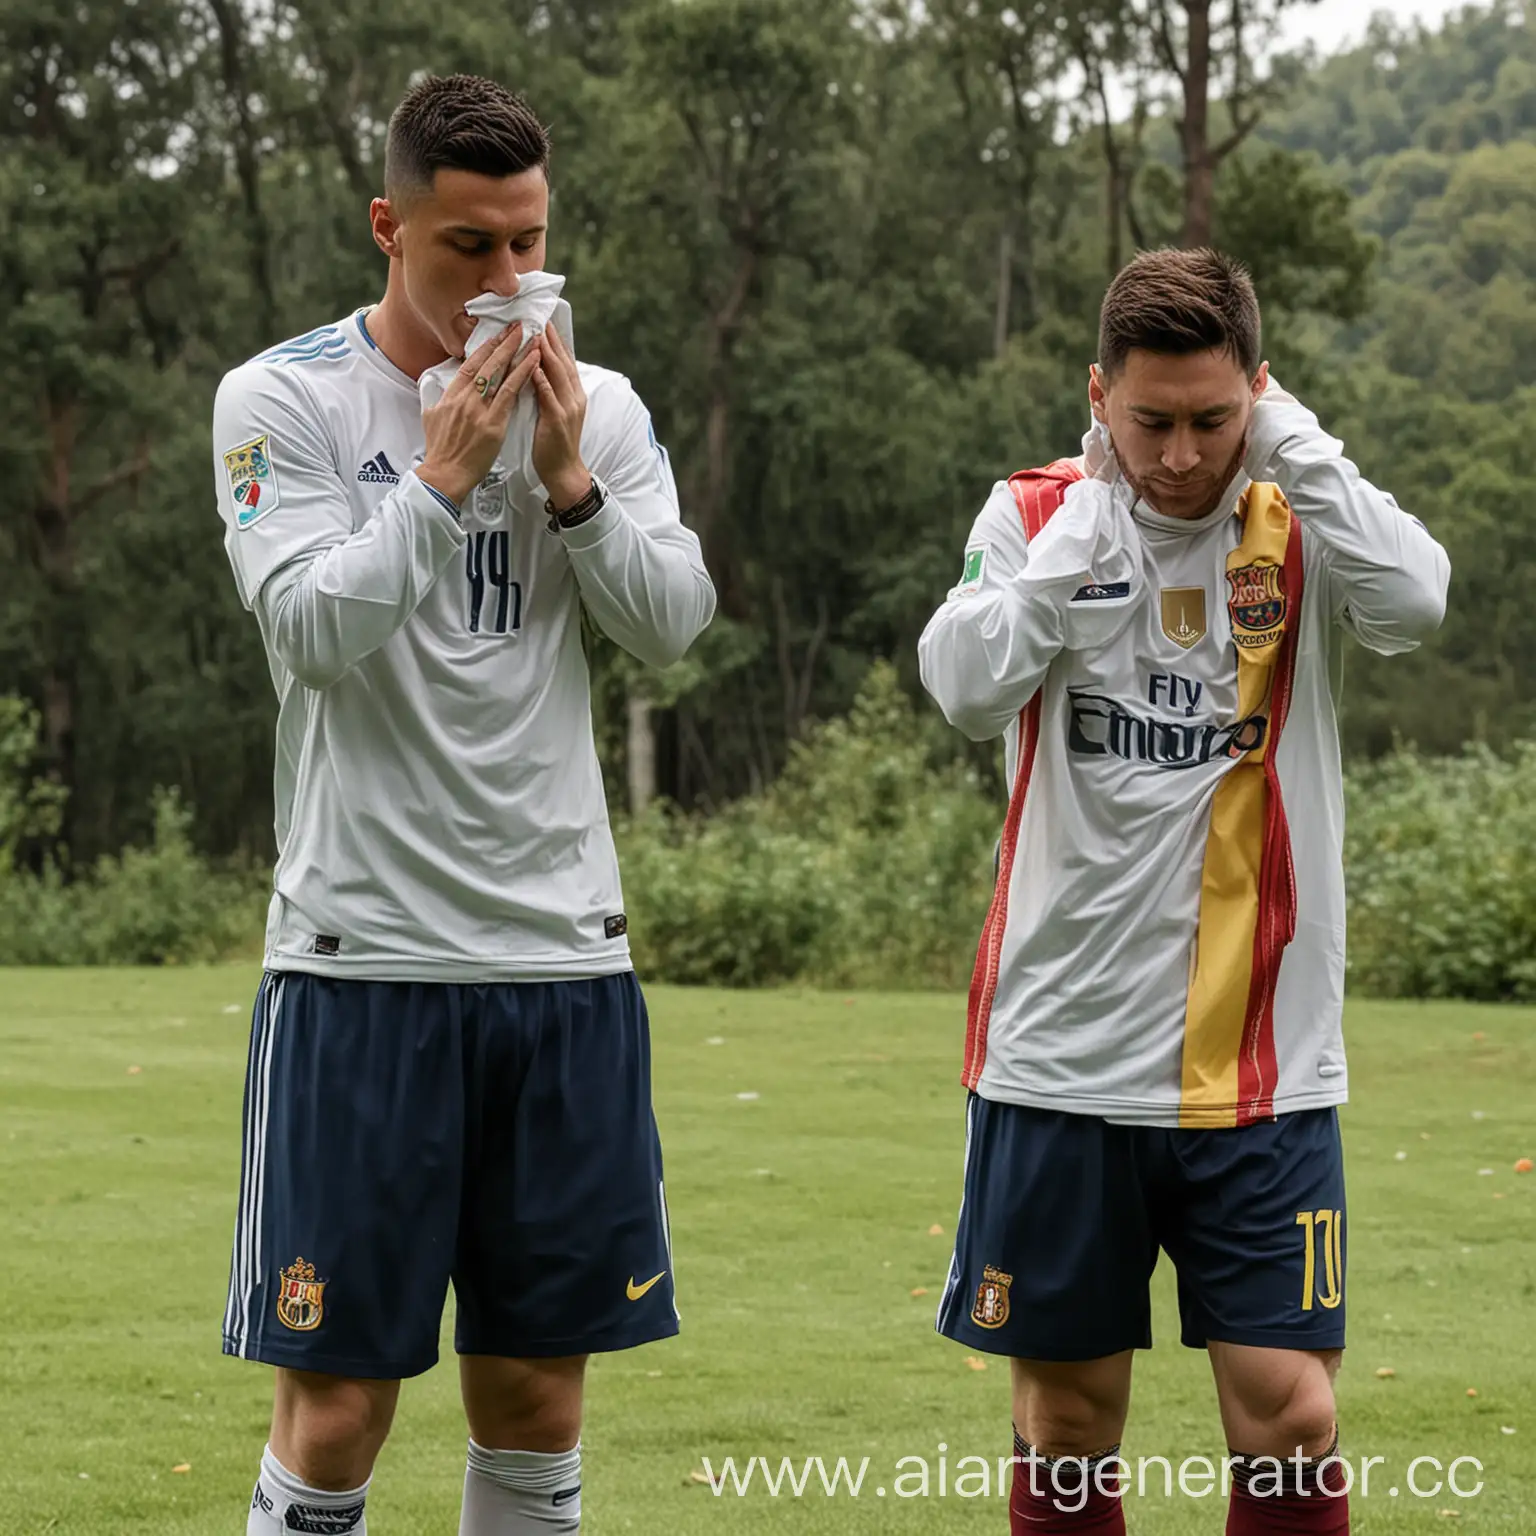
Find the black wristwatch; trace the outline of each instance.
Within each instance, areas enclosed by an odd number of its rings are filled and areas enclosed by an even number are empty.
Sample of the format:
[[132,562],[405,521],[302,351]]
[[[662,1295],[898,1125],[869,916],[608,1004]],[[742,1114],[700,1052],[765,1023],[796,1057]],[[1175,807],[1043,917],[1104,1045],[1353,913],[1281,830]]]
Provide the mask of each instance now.
[[556,534],[579,526],[597,515],[606,504],[607,492],[594,475],[587,493],[571,507],[561,510],[556,509],[552,501],[546,500],[545,508],[549,521],[549,531]]

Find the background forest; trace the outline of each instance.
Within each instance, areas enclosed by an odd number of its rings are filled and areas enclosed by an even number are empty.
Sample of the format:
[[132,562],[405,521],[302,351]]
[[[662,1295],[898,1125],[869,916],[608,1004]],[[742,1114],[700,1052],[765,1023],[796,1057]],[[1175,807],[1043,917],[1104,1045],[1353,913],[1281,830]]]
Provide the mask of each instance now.
[[272,689],[254,626],[235,598],[214,506],[208,418],[218,376],[255,351],[376,299],[385,273],[366,224],[389,107],[418,70],[485,72],[524,91],[555,137],[550,267],[567,275],[580,355],[628,373],[652,409],[721,594],[720,618],[678,668],[650,675],[602,642],[592,649],[601,738],[641,962],[675,980],[957,981],[966,971],[986,896],[1002,794],[996,752],[961,744],[919,693],[914,640],[957,572],[964,532],[994,478],[1076,449],[1099,300],[1110,274],[1139,247],[1215,241],[1254,270],[1275,372],[1449,548],[1455,572],[1444,630],[1418,653],[1383,664],[1353,648],[1338,680],[1350,780],[1354,984],[1385,992],[1536,996],[1536,758],[1519,743],[1536,733],[1536,497],[1536,46],[1523,0],[1468,7],[1435,33],[1374,22],[1364,46],[1331,58],[1273,53],[1277,0],[406,0],[126,0],[113,6],[14,0],[0,19],[0,880],[0,960],[193,958],[256,945],[271,837]]

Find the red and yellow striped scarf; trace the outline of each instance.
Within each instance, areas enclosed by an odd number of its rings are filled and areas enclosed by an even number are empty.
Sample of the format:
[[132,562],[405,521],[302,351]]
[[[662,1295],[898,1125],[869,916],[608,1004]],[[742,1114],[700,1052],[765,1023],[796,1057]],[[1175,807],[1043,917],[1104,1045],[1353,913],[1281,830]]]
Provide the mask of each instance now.
[[1228,603],[1238,664],[1238,721],[1263,716],[1267,724],[1259,740],[1226,774],[1214,795],[1203,865],[1198,926],[1187,1005],[1182,1070],[1180,1125],[1188,1127],[1229,1127],[1272,1118],[1277,1075],[1273,1007],[1281,956],[1294,934],[1296,905],[1290,837],[1274,760],[1290,703],[1300,628],[1303,576],[1300,525],[1277,485],[1255,483],[1241,497],[1236,514],[1243,522],[1243,539],[1227,557]]

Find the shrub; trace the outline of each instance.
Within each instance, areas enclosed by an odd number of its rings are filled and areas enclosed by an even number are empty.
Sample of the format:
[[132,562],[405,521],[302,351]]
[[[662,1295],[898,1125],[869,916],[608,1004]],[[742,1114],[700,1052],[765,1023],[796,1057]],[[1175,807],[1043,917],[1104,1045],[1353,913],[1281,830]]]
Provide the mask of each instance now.
[[196,850],[191,839],[192,815],[175,790],[159,790],[154,797],[154,832],[148,847],[128,849],[67,880],[53,851],[43,854],[39,873],[20,867],[15,854],[23,842],[49,844],[57,830],[64,792],[30,774],[37,747],[37,715],[17,700],[0,698],[0,964],[149,964],[209,961],[258,947],[270,881],[265,872],[246,866],[214,867]]
[[38,749],[40,722],[36,711],[26,701],[12,696],[0,696],[0,879],[13,867],[18,851],[24,842],[52,839],[58,832],[65,796],[62,788],[34,775],[32,768]]
[[[638,966],[655,979],[745,985],[788,980],[836,986],[961,986],[969,973],[992,881],[992,852],[1004,809],[961,763],[944,760],[944,737],[913,710],[888,667],[874,668],[848,718],[820,725],[795,749],[783,775],[766,793],[706,822],[662,810],[618,830]],[[1402,752],[1346,773],[1350,991],[1377,996],[1536,1001],[1536,743],[1525,743],[1504,758],[1481,746],[1449,760]]]
[[[636,966],[649,980],[739,986],[792,982],[849,987],[960,987],[967,981],[992,884],[993,850],[1004,808],[954,752],[953,737],[912,708],[889,665],[873,667],[849,716],[811,729],[772,788],[706,819],[663,806],[616,824]],[[1404,751],[1346,773],[1350,990],[1377,996],[1536,1001],[1536,741],[1499,756],[1481,745],[1447,760]],[[265,867],[212,865],[192,844],[192,813],[173,790],[156,793],[153,840],[66,879],[56,858],[44,856],[37,874],[19,866],[18,850],[48,847],[58,825],[61,792],[29,774],[36,752],[36,716],[18,702],[0,698],[0,964],[184,963],[257,952],[271,880]]]
[[815,727],[793,751],[784,773],[769,790],[708,820],[661,809],[617,827],[636,961],[643,975],[669,981],[744,985],[793,980],[829,985],[952,986],[967,977],[991,883],[991,850],[1001,815],[982,793],[975,774],[958,763],[935,762],[932,738],[887,665],[873,667],[848,717]]
[[271,879],[265,870],[214,867],[192,846],[192,813],[173,789],[155,793],[153,840],[147,848],[126,848],[118,858],[100,860],[89,878],[76,887],[88,958],[91,963],[136,964],[211,962],[260,945]]
[[1503,758],[1483,746],[1470,747],[1460,757],[1435,759],[1404,751],[1352,770],[1347,779],[1347,873],[1350,898],[1349,956],[1351,989],[1379,996],[1536,1001],[1536,743],[1525,742]]
[[955,757],[957,742],[947,728],[916,713],[889,665],[872,668],[848,717],[821,725],[794,750],[784,773],[768,794],[769,814],[784,826],[812,836],[831,855],[843,885],[834,947],[821,958],[815,979],[829,985],[955,986],[969,976],[993,878],[993,847],[1002,821],[1002,810],[983,792],[977,773]]
[[808,839],[771,828],[759,805],[745,802],[709,820],[683,817],[661,808],[623,827],[620,854],[636,965],[643,976],[679,983],[745,986],[788,981],[817,973],[835,946],[841,883],[825,852]]

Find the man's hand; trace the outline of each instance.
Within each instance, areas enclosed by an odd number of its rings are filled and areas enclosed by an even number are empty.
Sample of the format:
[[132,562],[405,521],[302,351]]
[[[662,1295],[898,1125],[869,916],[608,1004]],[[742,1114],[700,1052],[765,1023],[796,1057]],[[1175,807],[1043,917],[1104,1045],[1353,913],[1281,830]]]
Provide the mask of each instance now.
[[1255,403],[1250,420],[1242,462],[1244,470],[1255,480],[1262,479],[1270,468],[1274,455],[1294,423],[1290,409],[1300,404],[1272,375],[1266,372],[1263,391]]
[[422,413],[426,447],[424,457],[416,475],[459,506],[488,473],[502,445],[519,392],[539,365],[539,349],[535,344],[513,369],[512,362],[522,338],[522,325],[517,322],[467,357],[439,403]]
[[532,375],[540,410],[532,450],[533,464],[556,510],[566,510],[582,500],[592,486],[592,476],[581,458],[581,439],[587,404],[576,363],[553,326],[549,326],[531,352],[540,360]]

